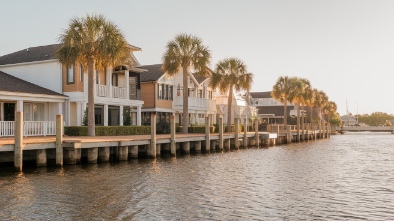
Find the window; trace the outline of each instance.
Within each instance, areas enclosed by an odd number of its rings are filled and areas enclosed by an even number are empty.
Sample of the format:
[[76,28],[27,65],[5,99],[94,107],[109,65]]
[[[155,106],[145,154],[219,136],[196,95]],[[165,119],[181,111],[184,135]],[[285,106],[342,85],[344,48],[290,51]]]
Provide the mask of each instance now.
[[96,105],[95,110],[95,124],[98,125],[103,125],[103,107],[97,107]]
[[158,99],[165,100],[172,100],[173,86],[164,84],[158,84]]
[[177,89],[177,96],[182,96],[182,92],[183,88],[179,85],[181,84],[178,84]]
[[168,100],[168,85],[163,85],[163,96],[162,96],[164,100]]
[[168,98],[170,99],[168,100],[173,100],[173,86],[169,86],[169,92],[168,92],[169,94]]
[[74,70],[74,66],[73,64],[69,66],[68,65],[67,74],[67,84],[73,84],[74,82],[75,73]]
[[82,62],[80,65],[80,81],[83,82],[84,74],[84,70]]
[[196,97],[201,98],[202,98],[202,90],[199,89],[198,92],[198,96]]
[[158,84],[158,99],[162,99],[162,85],[160,84]]
[[194,88],[189,88],[188,91],[188,95],[189,97],[193,97]]

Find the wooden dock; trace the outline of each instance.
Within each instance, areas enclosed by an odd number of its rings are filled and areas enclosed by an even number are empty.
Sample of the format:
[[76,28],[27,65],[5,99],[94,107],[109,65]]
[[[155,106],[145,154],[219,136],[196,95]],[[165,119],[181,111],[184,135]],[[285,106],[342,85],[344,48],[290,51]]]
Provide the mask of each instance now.
[[109,162],[111,155],[115,156],[117,160],[122,161],[142,157],[153,158],[160,157],[165,155],[174,157],[178,154],[203,153],[236,150],[240,148],[273,146],[277,144],[314,140],[329,137],[329,130],[303,130],[303,132],[293,130],[289,127],[287,131],[280,131],[278,126],[277,133],[267,132],[259,132],[256,125],[254,132],[224,133],[223,126],[219,126],[219,133],[210,134],[207,126],[205,134],[193,134],[195,133],[183,134],[175,133],[175,124],[172,120],[171,134],[156,134],[155,127],[152,127],[151,135],[109,136],[96,136],[92,137],[86,136],[62,136],[63,132],[62,118],[59,116],[57,128],[57,136],[35,137],[22,137],[20,133],[16,130],[16,137],[0,138],[0,163],[14,163],[15,169],[21,171],[24,160],[35,160],[37,166],[46,166],[48,160],[56,159],[56,164],[60,166],[64,164],[75,164],[80,163],[82,158],[87,159],[87,163]]

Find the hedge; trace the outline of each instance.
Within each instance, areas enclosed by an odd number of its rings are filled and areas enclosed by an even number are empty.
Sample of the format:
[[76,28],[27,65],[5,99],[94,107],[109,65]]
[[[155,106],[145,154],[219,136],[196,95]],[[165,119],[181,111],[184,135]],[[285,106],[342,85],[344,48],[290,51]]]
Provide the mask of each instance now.
[[[192,127],[188,127],[188,132],[191,133],[205,133],[205,126],[190,126]],[[178,126],[177,128],[176,126],[176,132],[181,132],[183,127],[182,126]],[[215,126],[210,126],[210,133],[214,133],[215,131]]]
[[[151,133],[151,127],[149,126],[96,126],[95,128],[95,132],[96,136],[113,136],[132,135],[147,135]],[[87,126],[68,126],[64,127],[64,134],[70,136],[87,136]]]
[[[214,124],[215,126],[215,133],[219,133],[219,126],[218,124]],[[239,133],[243,131],[243,125],[240,124],[239,127]],[[231,132],[235,132],[235,125],[231,125]],[[227,132],[227,126],[225,125],[223,125],[223,128],[224,132]]]

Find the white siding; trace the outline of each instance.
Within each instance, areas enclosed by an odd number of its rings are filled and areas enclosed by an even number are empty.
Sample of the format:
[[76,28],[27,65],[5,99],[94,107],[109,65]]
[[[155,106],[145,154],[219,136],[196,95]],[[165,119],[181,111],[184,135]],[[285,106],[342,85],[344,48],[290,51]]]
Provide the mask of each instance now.
[[36,63],[26,64],[10,65],[0,66],[0,70],[6,73],[16,77],[43,87],[62,94],[62,92],[61,64],[56,61],[51,62]]

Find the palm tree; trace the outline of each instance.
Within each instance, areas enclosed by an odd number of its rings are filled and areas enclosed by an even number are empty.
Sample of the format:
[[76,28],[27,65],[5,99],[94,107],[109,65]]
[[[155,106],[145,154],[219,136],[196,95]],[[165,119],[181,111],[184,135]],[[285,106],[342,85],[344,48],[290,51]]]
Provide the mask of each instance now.
[[284,121],[283,121],[285,128],[287,125],[287,103],[289,99],[291,87],[290,86],[290,78],[287,76],[280,76],[273,87],[271,94],[273,98],[284,104]]
[[94,73],[95,67],[103,67],[105,68],[110,65],[114,66],[125,60],[130,54],[129,46],[123,35],[116,25],[105,19],[105,17],[101,15],[88,15],[84,18],[72,18],[68,27],[59,38],[62,45],[57,52],[59,60],[62,64],[69,65],[79,62],[88,67],[88,136],[95,136],[94,100]]
[[324,93],[326,92],[320,91],[316,91],[315,98],[315,105],[318,110],[319,116],[319,127],[321,127],[323,119],[322,116],[322,110],[324,106],[325,106],[328,101],[328,96]]
[[330,122],[331,118],[331,116],[335,115],[335,114],[337,111],[337,107],[336,103],[332,101],[328,101],[325,106],[324,108],[324,112],[326,115],[327,122]]
[[172,40],[167,43],[166,50],[163,56],[163,64],[162,69],[170,76],[174,76],[182,70],[183,76],[183,108],[182,119],[183,133],[188,133],[188,77],[190,74],[190,69],[193,68],[197,75],[206,76],[210,73],[207,67],[210,63],[211,55],[209,49],[203,45],[201,39],[195,36],[184,34],[178,35]]
[[222,60],[217,63],[215,70],[212,74],[212,77],[209,85],[213,88],[218,88],[223,93],[228,92],[228,103],[227,126],[227,131],[230,132],[231,130],[232,108],[233,92],[239,92],[243,90],[249,91],[251,87],[253,80],[253,74],[247,72],[245,63],[239,59],[235,58],[228,58]]
[[306,91],[310,89],[311,86],[309,80],[308,80],[304,78],[303,78],[294,77],[290,78],[290,93],[289,100],[291,103],[295,103],[297,111],[297,133],[298,141],[300,141],[300,105],[304,103],[305,103],[305,95]]

